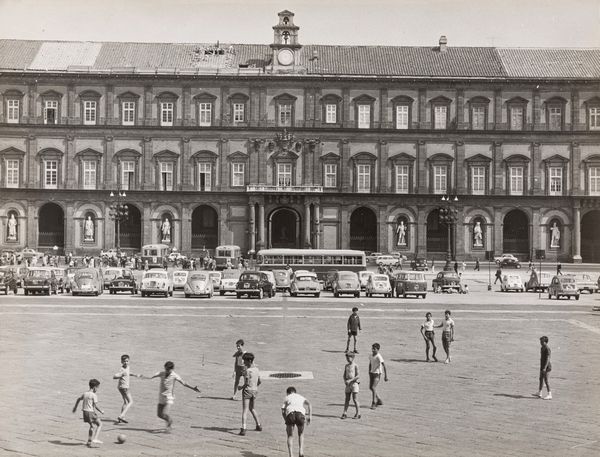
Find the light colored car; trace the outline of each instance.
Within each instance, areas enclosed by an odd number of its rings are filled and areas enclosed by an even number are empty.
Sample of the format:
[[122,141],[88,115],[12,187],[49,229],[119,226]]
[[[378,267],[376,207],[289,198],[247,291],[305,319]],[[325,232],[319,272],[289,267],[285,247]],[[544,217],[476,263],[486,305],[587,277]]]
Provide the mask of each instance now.
[[223,270],[221,280],[219,291],[220,296],[222,296],[226,293],[236,293],[236,286],[239,280],[241,272],[238,270]]
[[153,294],[157,294],[164,295],[165,297],[173,295],[172,281],[170,276],[167,271],[158,269],[150,269],[152,270],[145,271],[143,275],[140,289],[142,297],[149,296]]
[[213,283],[213,291],[217,293],[220,289],[220,285],[222,277],[222,273],[219,271],[209,271],[209,276]]
[[187,276],[183,289],[186,298],[197,296],[203,296],[209,298],[213,297],[213,283],[208,272],[202,271],[192,271]]
[[175,262],[182,261],[187,259],[187,256],[184,255],[179,252],[171,252],[168,256],[168,260],[171,262]]
[[414,296],[425,298],[427,293],[427,284],[425,274],[421,272],[405,271],[401,272],[398,272],[395,276],[394,284],[396,296],[405,298],[409,295],[416,295]]
[[18,287],[20,287],[23,285],[23,281],[25,277],[27,274],[28,269],[29,268],[24,265],[8,265],[0,267],[0,270],[3,270],[12,271],[16,278]]
[[375,263],[379,266],[389,266],[394,267],[398,265],[399,260],[397,257],[390,255],[382,255],[378,257],[377,256]]
[[524,292],[525,288],[520,276],[515,274],[503,274],[501,281],[501,291],[507,292],[510,291]]
[[367,263],[375,263],[377,258],[378,257],[383,255],[383,253],[379,252],[373,252],[366,256]]
[[361,290],[365,290],[369,279],[373,272],[369,271],[359,271],[358,273],[361,289]]
[[598,292],[598,286],[597,282],[593,280],[591,274],[587,273],[579,273],[575,275],[575,279],[577,283],[578,288],[581,293],[585,291],[591,294]]
[[291,282],[291,274],[290,270],[282,269],[277,269],[273,271],[275,279],[276,290],[285,292],[290,290]]
[[173,290],[175,290],[184,289],[184,285],[186,284],[188,277],[189,272],[184,270],[177,270],[172,273],[173,286]]
[[112,248],[105,251],[106,250],[101,250],[100,255],[101,257],[116,258],[117,258],[118,254],[118,252],[116,248]]
[[303,294],[313,295],[313,296],[318,298],[320,294],[321,287],[316,273],[308,272],[306,273],[298,274],[296,273],[290,287],[290,295],[293,297]]
[[104,289],[109,289],[112,280],[123,275],[124,271],[124,269],[123,268],[115,267],[108,267],[103,270],[103,273]]
[[367,282],[366,289],[366,296],[371,297],[375,294],[381,294],[385,297],[392,297],[392,292],[391,285],[389,279],[387,275],[378,274],[374,274],[369,277]]
[[360,297],[360,284],[358,276],[355,272],[349,271],[338,271],[335,276],[332,286],[333,293],[336,298],[343,294],[350,294],[357,298]]
[[552,278],[552,280],[548,289],[548,298],[551,299],[553,295],[558,299],[565,297],[569,298],[574,297],[579,301],[580,293],[575,277],[571,275],[557,275]]
[[103,283],[102,273],[98,270],[94,268],[82,268],[84,269],[79,269],[75,272],[74,277],[71,283],[71,292],[73,296],[82,295],[93,295],[97,296],[103,293],[104,288]]
[[18,253],[17,254],[17,258],[20,259],[24,259],[39,258],[43,256],[43,254],[31,248],[24,248],[23,250]]
[[526,291],[531,291],[529,290],[545,292],[548,288],[550,284],[552,277],[551,273],[543,272],[538,272],[537,270],[533,269],[530,274],[529,278],[524,284]]

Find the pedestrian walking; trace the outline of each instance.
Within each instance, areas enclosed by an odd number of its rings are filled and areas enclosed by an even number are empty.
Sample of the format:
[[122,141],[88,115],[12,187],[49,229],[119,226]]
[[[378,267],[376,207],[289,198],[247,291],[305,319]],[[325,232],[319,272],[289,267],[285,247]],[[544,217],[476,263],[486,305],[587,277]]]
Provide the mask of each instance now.
[[458,262],[455,261],[454,264],[454,271],[457,275],[458,273]]
[[463,274],[466,270],[466,267],[467,265],[465,261],[462,261],[461,267],[462,269]]
[[476,271],[480,271],[480,263],[478,258],[476,258],[476,260],[474,270]]
[[245,367],[243,359],[243,355],[247,352],[243,350],[244,342],[243,338],[236,341],[236,345],[237,351],[233,354],[234,362],[234,392],[231,398],[232,400],[236,400],[236,395],[238,391],[239,383],[240,379],[244,376]]
[[443,348],[446,354],[446,359],[444,363],[448,364],[451,362],[450,349],[451,342],[455,341],[454,340],[454,332],[455,324],[451,317],[451,311],[446,309],[444,321],[439,325],[434,328],[443,328],[442,337],[442,342]]
[[432,318],[432,314],[428,311],[425,316],[426,320],[421,326],[420,330],[423,337],[426,343],[426,361],[430,362],[429,354],[430,346],[432,346],[432,355],[433,361],[437,362],[436,354],[437,348],[435,344],[434,337],[435,336],[434,329],[434,322]]
[[498,280],[502,283],[502,270],[500,267],[496,270],[495,277],[494,285],[496,284]]
[[354,353],[358,354],[357,347],[357,343],[358,333],[362,330],[360,321],[360,317],[358,315],[358,310],[357,306],[352,308],[352,313],[348,319],[347,324],[347,334],[348,332],[346,351],[347,353],[349,350],[349,346],[351,338],[355,339],[354,340]]
[[82,402],[83,422],[89,424],[88,440],[86,444],[89,448],[94,444],[103,444],[98,438],[102,427],[102,423],[95,412],[97,411],[101,414],[105,414],[98,405],[98,399],[96,393],[99,387],[100,383],[97,379],[90,379],[88,384],[90,389],[79,397],[78,396],[72,412],[75,413],[80,402]]
[[286,395],[282,408],[282,414],[286,427],[288,456],[292,457],[293,435],[294,427],[297,427],[298,432],[299,450],[299,456],[304,457],[304,430],[305,424],[309,425],[312,419],[312,407],[309,401],[305,398],[297,393],[295,387],[291,386],[286,389]]
[[562,265],[559,261],[559,263],[557,263],[556,272],[557,275],[562,275]]
[[117,418],[117,424],[124,423],[128,423],[128,421],[124,418],[127,412],[133,403],[132,397],[129,391],[129,384],[130,376],[139,377],[141,376],[130,373],[130,356],[124,353],[121,357],[121,370],[113,376],[113,379],[118,379],[118,389],[123,399],[123,403],[120,414]]
[[[547,400],[552,400],[552,395],[548,379],[549,373],[552,369],[551,358],[551,351],[548,345],[549,338],[547,336],[543,336],[540,338],[541,350],[539,384],[538,393],[533,395]],[[542,392],[544,383],[545,384],[548,392],[546,396],[542,397]]]
[[372,400],[371,409],[376,409],[376,407],[384,405],[377,392],[377,387],[381,378],[381,374],[384,373],[384,381],[388,382],[387,369],[384,363],[384,360],[380,353],[380,344],[375,342],[372,346],[372,354],[369,361],[369,372],[370,382],[369,387],[372,393]]
[[357,398],[359,391],[359,371],[358,366],[355,362],[355,353],[351,352],[345,354],[347,362],[344,368],[343,378],[345,385],[345,398],[343,414],[342,414],[341,419],[347,419],[347,412],[349,405],[350,398],[352,398],[356,411],[353,419],[360,419],[360,406]]
[[261,383],[259,368],[254,365],[254,356],[252,353],[246,352],[242,357],[245,366],[244,377],[244,385],[237,388],[242,391],[242,398],[243,402],[242,407],[242,426],[239,435],[245,435],[247,427],[247,418],[248,410],[252,415],[256,424],[256,431],[262,431],[262,427],[255,408],[255,400],[258,394],[258,387]]

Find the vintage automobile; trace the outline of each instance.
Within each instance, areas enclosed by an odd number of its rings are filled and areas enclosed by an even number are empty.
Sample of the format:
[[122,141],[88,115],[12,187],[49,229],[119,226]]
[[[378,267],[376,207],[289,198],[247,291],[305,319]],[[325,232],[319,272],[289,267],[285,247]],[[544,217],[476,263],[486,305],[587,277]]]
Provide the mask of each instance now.
[[57,289],[59,289],[61,293],[64,293],[66,289],[67,291],[68,285],[68,278],[67,273],[65,268],[53,267],[51,268],[54,272],[57,282]]
[[173,290],[175,290],[184,289],[184,285],[186,284],[188,277],[189,272],[185,270],[177,270],[172,273],[173,283]]
[[23,282],[23,286],[25,295],[32,293],[43,293],[47,295],[51,293],[57,294],[57,282],[54,273],[50,267],[30,267]]
[[571,275],[557,275],[553,277],[551,282],[548,288],[548,298],[551,299],[554,295],[558,300],[562,297],[566,297],[570,299],[571,297],[575,297],[575,299],[579,301],[580,293],[575,277]]
[[118,256],[118,252],[116,248],[112,248],[105,251],[106,250],[101,250],[100,255],[100,257],[115,258],[119,257]]
[[377,257],[381,256],[384,254],[380,252],[371,252],[366,256],[366,260],[369,264],[370,263],[376,264],[376,261]]
[[273,272],[266,270],[268,271],[263,271],[267,276],[273,287],[273,290],[276,291],[276,280]]
[[375,263],[379,266],[384,266],[395,267],[398,265],[399,261],[398,257],[397,257],[390,255],[381,255],[376,258]]
[[291,284],[291,274],[290,270],[282,269],[277,269],[272,271],[275,277],[275,281],[276,291],[289,292]]
[[133,295],[133,294],[137,294],[138,289],[136,280],[134,275],[132,271],[126,269],[121,276],[118,276],[111,281],[109,287],[110,294],[115,294],[122,291],[129,292]]
[[359,271],[358,273],[361,289],[361,290],[365,290],[370,276],[373,275],[373,272],[364,270],[366,271]]
[[168,259],[169,261],[174,263],[181,262],[188,259],[187,258],[187,257],[179,252],[174,252],[176,251],[172,252],[168,255]]
[[5,295],[7,295],[9,290],[10,290],[16,295],[18,291],[18,282],[14,272],[8,269],[6,270],[0,270],[0,292],[4,292]]
[[375,294],[381,294],[385,297],[392,297],[392,291],[388,276],[381,274],[372,274],[368,279],[365,291],[366,297],[371,297]]
[[108,289],[112,280],[119,276],[122,276],[124,270],[123,268],[113,267],[108,267],[103,270],[103,275],[104,289]]
[[501,280],[501,285],[500,290],[504,292],[512,291],[523,292],[525,291],[525,287],[520,276],[516,274],[503,274]]
[[209,276],[212,281],[213,285],[213,291],[215,292],[219,292],[220,290],[220,285],[222,277],[222,273],[219,271],[209,271]]
[[17,282],[17,287],[22,287],[24,279],[27,273],[28,269],[25,265],[6,265],[1,267],[0,266],[0,271],[11,271],[14,275]]
[[420,272],[410,272],[400,272],[395,275],[395,292],[397,297],[401,296],[405,298],[409,295],[414,295],[418,297],[426,298],[427,292],[427,284],[425,274]]
[[249,297],[255,296],[261,299],[265,296],[272,297],[275,295],[275,291],[266,274],[261,271],[246,271],[241,274],[236,289],[236,295],[238,299],[245,295]]
[[428,271],[429,269],[428,263],[427,259],[423,258],[416,258],[411,261],[411,270],[418,271]]
[[437,275],[432,281],[432,288],[434,292],[446,292],[452,290],[452,291],[461,292],[461,279],[459,275],[453,271],[440,271]]
[[549,273],[545,272],[540,272],[532,268],[529,279],[524,283],[526,292],[531,290],[536,291],[546,292],[553,276]]
[[290,288],[290,296],[295,297],[299,295],[304,294],[312,295],[318,298],[320,295],[320,289],[321,287],[317,277],[316,273],[308,272],[310,273],[295,274],[292,282]]
[[333,293],[336,298],[343,294],[350,294],[356,297],[360,297],[360,284],[358,276],[355,272],[349,271],[338,271],[335,276],[332,287]]
[[578,288],[581,293],[585,291],[591,294],[598,292],[598,286],[597,282],[593,280],[591,274],[587,273],[579,273],[575,275],[575,279],[577,283]]
[[86,268],[84,267],[69,267],[66,269],[67,275],[65,289],[68,294],[71,291],[72,287],[72,283],[74,279],[76,272],[77,272],[81,270]]
[[73,296],[84,295],[93,295],[97,296],[103,293],[104,290],[102,273],[98,269],[92,268],[82,268],[84,269],[79,269],[75,272],[74,277],[71,283],[71,292]]
[[239,270],[235,270],[223,270],[221,280],[219,291],[220,296],[224,296],[226,292],[227,293],[235,293],[237,284],[239,280],[240,274],[241,274]]
[[521,266],[520,262],[514,255],[510,254],[502,254],[501,256],[497,257],[495,257],[495,261],[498,266],[501,267],[510,267],[521,268]]
[[203,296],[209,298],[213,297],[213,282],[208,272],[204,271],[192,271],[187,275],[187,279],[183,289],[186,298]]
[[[335,277],[338,272],[338,270],[327,270],[324,276],[324,283],[323,290],[333,290],[333,283],[335,279]],[[600,277],[599,280],[600,282]]]
[[39,258],[43,256],[43,254],[31,248],[24,248],[23,250],[18,253],[17,254],[17,259],[22,260],[35,258]]
[[167,271],[160,269],[151,269],[144,272],[141,283],[140,289],[142,297],[154,295],[163,295],[164,297],[173,296],[173,288],[171,276]]

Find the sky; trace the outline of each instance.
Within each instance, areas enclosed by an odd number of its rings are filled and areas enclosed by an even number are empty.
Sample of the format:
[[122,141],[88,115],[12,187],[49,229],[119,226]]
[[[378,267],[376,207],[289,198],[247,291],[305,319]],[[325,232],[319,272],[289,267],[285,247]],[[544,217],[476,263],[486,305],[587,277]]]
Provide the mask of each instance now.
[[600,47],[600,0],[320,0],[18,0],[0,0],[0,38],[7,39],[208,43],[240,43],[269,44],[273,38],[272,26],[277,24],[277,12],[287,9],[295,13],[294,23],[300,27],[299,40],[301,44],[432,46],[437,44],[441,35],[447,35],[449,46],[550,47]]

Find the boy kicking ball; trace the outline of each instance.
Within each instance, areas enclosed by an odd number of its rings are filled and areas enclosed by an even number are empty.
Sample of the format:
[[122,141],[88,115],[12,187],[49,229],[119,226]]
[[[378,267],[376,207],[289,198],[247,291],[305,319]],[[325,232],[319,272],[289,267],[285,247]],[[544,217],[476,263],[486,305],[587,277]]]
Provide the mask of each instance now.
[[123,354],[121,357],[121,362],[122,366],[119,372],[114,375],[112,379],[118,379],[118,389],[123,399],[123,403],[120,414],[117,419],[116,424],[125,423],[129,423],[125,419],[125,415],[133,403],[132,397],[129,388],[129,384],[130,376],[139,377],[141,376],[131,373],[129,368],[130,359],[129,355]]
[[99,387],[100,383],[97,379],[91,379],[89,382],[89,391],[85,392],[77,399],[72,412],[75,413],[80,402],[82,402],[83,421],[89,424],[88,440],[86,444],[89,448],[94,444],[103,444],[98,438],[102,425],[101,421],[96,414],[96,410],[102,414],[105,414],[98,406],[98,399],[96,393]]

